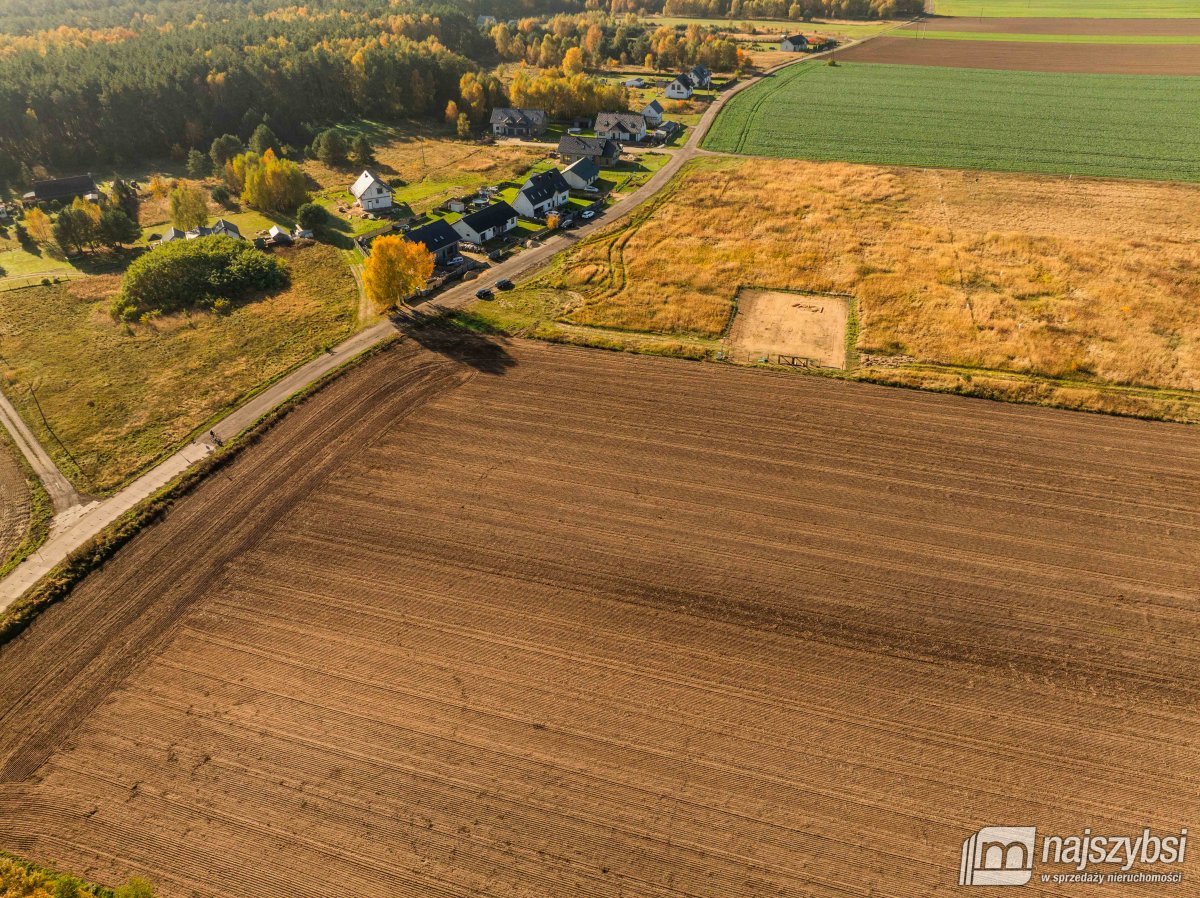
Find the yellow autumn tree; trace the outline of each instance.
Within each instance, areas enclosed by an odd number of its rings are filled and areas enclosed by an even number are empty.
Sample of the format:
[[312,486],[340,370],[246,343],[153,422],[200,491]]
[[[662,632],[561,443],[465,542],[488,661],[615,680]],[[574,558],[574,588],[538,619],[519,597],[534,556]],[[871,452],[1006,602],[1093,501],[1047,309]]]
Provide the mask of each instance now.
[[156,175],[150,179],[148,186],[148,190],[151,195],[159,199],[166,198],[171,189],[171,184],[161,176]]
[[569,76],[577,75],[583,73],[584,69],[584,59],[582,50],[578,47],[571,47],[566,52],[563,58],[562,69],[564,75]]
[[39,208],[32,208],[25,214],[24,223],[26,229],[35,242],[42,244],[49,244],[53,239],[53,232],[51,220],[47,214]]
[[97,203],[87,200],[82,197],[76,197],[72,203],[72,208],[82,212],[91,220],[93,227],[98,227],[102,216],[102,211],[100,207]]
[[372,242],[369,256],[364,265],[363,280],[367,295],[377,310],[382,311],[405,301],[424,286],[434,270],[434,256],[421,244],[412,242],[397,235],[389,235],[378,238]]
[[207,200],[203,192],[198,186],[185,182],[180,182],[171,192],[169,198],[171,221],[176,228],[186,231],[206,226],[209,218]]
[[260,156],[252,152],[238,155],[226,165],[226,179],[230,186],[239,191],[243,202],[252,207],[264,211],[290,213],[309,200],[306,178],[298,165],[292,161],[278,158],[272,150],[268,149]]

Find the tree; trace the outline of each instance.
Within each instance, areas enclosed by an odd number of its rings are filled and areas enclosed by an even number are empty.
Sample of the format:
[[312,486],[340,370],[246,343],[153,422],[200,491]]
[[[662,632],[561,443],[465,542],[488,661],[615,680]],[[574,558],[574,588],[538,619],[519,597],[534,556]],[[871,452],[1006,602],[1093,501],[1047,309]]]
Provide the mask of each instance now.
[[583,53],[581,49],[577,47],[572,47],[566,51],[563,57],[562,68],[564,75],[569,76],[577,75],[584,72],[584,64]]
[[460,113],[458,105],[455,101],[451,100],[447,104],[444,115],[445,122],[449,125],[456,126]]
[[86,246],[94,241],[97,230],[96,224],[85,211],[71,207],[62,210],[55,221],[53,230],[54,238],[65,255],[82,252]]
[[248,145],[251,151],[261,156],[271,149],[278,155],[279,149],[278,139],[272,130],[263,122],[255,128],[250,138]]
[[466,113],[460,113],[458,117],[456,125],[457,135],[461,138],[469,138],[472,132],[471,121],[469,117]]
[[218,184],[211,188],[210,194],[213,200],[224,207],[230,207],[232,202],[232,195],[228,187],[223,184]]
[[351,154],[354,162],[360,166],[368,166],[374,162],[374,149],[368,138],[364,134],[359,134],[353,140],[351,146]]
[[198,185],[182,182],[170,192],[170,209],[172,222],[175,227],[185,231],[196,229],[207,225],[209,217],[206,197]]
[[151,195],[157,198],[166,198],[171,189],[171,184],[160,175],[156,175],[151,178],[148,186],[148,190]]
[[312,148],[316,157],[324,164],[331,167],[337,167],[345,165],[348,160],[348,144],[342,134],[336,129],[328,129],[320,133],[315,140]]
[[115,890],[114,894],[114,898],[154,898],[153,886],[150,882],[143,878],[139,877],[131,877],[126,884]]
[[190,177],[197,180],[203,180],[211,175],[213,168],[213,163],[209,156],[194,148],[188,152],[187,159],[187,172]]
[[398,235],[389,235],[377,238],[372,242],[370,254],[365,262],[363,276],[364,286],[368,297],[380,312],[405,301],[424,286],[434,270],[434,256],[421,244],[412,242]]
[[209,154],[215,169],[219,171],[233,158],[243,151],[243,143],[236,135],[226,134],[213,140]]
[[557,212],[550,212],[546,217],[546,227],[550,230],[556,230],[559,226],[561,222],[561,215]]
[[100,242],[109,247],[113,248],[133,243],[137,240],[141,233],[141,227],[129,217],[121,208],[109,208],[103,211],[99,224],[98,235]]
[[296,217],[298,226],[306,230],[316,230],[325,224],[328,219],[328,213],[325,208],[315,203],[310,202],[302,205],[298,208]]
[[52,222],[43,210],[35,207],[27,212],[24,220],[25,228],[34,241],[41,244],[49,244],[54,238]]
[[233,186],[240,187],[242,200],[249,205],[263,211],[290,213],[309,200],[305,175],[295,162],[278,159],[273,151],[268,150],[261,156],[251,153],[242,154],[227,164],[227,178]]

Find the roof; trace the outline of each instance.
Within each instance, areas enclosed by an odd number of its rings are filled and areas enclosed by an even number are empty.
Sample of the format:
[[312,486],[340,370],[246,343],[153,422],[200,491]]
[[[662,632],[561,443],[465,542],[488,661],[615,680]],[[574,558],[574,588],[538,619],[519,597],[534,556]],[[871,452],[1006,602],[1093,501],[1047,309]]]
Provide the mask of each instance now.
[[34,181],[30,192],[37,201],[41,202],[87,195],[97,193],[97,186],[91,175],[84,175],[57,179]]
[[522,187],[520,191],[532,205],[537,205],[551,199],[557,194],[569,192],[569,186],[557,168],[553,168],[544,172],[531,176]]
[[214,223],[211,229],[212,234],[223,234],[240,238],[242,236],[238,227],[234,223],[222,218],[218,218]]
[[466,226],[478,233],[497,227],[503,227],[509,221],[518,217],[516,212],[507,202],[499,201],[480,210],[465,216],[461,220]]
[[694,66],[691,70],[691,72],[699,74],[703,76],[710,75],[712,71],[707,66],[701,63]]
[[390,189],[387,184],[370,170],[364,170],[351,188],[351,192],[356,199],[360,199],[372,185],[377,184],[390,193]]
[[645,129],[645,121],[642,114],[622,112],[606,112],[597,114],[594,131],[599,132],[609,132],[613,131],[634,133]]
[[560,154],[588,156],[610,156],[614,158],[619,157],[621,150],[620,145],[610,139],[597,137],[582,137],[578,135],[564,135],[560,140],[557,150]]
[[435,253],[455,243],[459,242],[461,238],[451,225],[443,219],[439,219],[431,223],[410,231],[404,235],[407,240],[424,245],[429,252]]
[[665,111],[656,98],[648,104],[643,111],[643,113],[649,112],[656,113],[660,115]]
[[570,172],[577,177],[589,183],[594,180],[599,176],[599,168],[590,158],[584,157],[575,161],[564,169],[565,172]]
[[186,238],[185,232],[175,227],[170,227],[163,235],[160,239],[160,243],[164,243]]
[[801,34],[786,36],[783,40],[793,43],[807,43],[808,41],[805,35]]
[[490,124],[497,125],[532,127],[540,127],[546,123],[546,112],[541,109],[496,108],[491,112]]
[[682,73],[675,77],[674,82],[677,82],[689,88],[694,88],[695,84],[689,73]]

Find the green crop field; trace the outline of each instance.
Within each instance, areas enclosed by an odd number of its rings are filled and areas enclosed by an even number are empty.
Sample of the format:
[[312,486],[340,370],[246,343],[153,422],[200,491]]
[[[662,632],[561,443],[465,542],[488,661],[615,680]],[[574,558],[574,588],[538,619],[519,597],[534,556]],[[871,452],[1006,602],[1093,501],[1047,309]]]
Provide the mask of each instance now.
[[989,42],[1079,43],[1095,44],[1182,45],[1200,44],[1200,35],[1139,35],[1135,34],[1119,35],[1087,34],[1013,33],[950,31],[936,31],[917,27],[910,29],[899,29],[892,32],[891,37],[915,39],[954,40]]
[[815,62],[789,67],[731,99],[704,142],[707,149],[732,153],[818,160],[1175,180],[1200,181],[1200,77],[1131,76],[1003,71],[860,63],[831,66]]
[[949,16],[1101,18],[1159,18],[1200,17],[1200,0],[1106,0],[934,0],[935,14]]

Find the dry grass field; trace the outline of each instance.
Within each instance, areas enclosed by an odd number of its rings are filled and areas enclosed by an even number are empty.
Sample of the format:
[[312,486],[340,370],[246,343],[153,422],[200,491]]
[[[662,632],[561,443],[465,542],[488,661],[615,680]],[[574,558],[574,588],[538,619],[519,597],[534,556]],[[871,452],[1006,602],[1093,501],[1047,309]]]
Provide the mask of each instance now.
[[[586,326],[619,343],[622,332],[648,332],[714,342],[728,324],[735,292],[744,287],[853,294],[858,304],[860,375],[1081,407],[1187,418],[1195,414],[1188,396],[1153,396],[1097,388],[1115,387],[1200,391],[1200,190],[1197,186],[785,161],[709,159],[686,170],[666,199],[579,246],[520,290],[475,307],[473,314],[504,330],[556,337],[555,328]],[[913,366],[937,366],[942,373],[902,371]],[[1030,377],[1061,383],[1030,387]]]
[[[1200,723],[1200,598],[1194,564],[1200,544],[1200,442],[1183,427],[993,404],[845,382],[532,343],[465,347],[423,335],[376,357],[305,404],[0,652],[0,844],[21,855],[110,884],[143,873],[165,898],[546,898],[934,898],[955,895],[961,840],[986,822],[1022,822],[1064,832],[1178,828],[1197,819],[1195,734]],[[1118,894],[1032,884],[1031,896]]]

